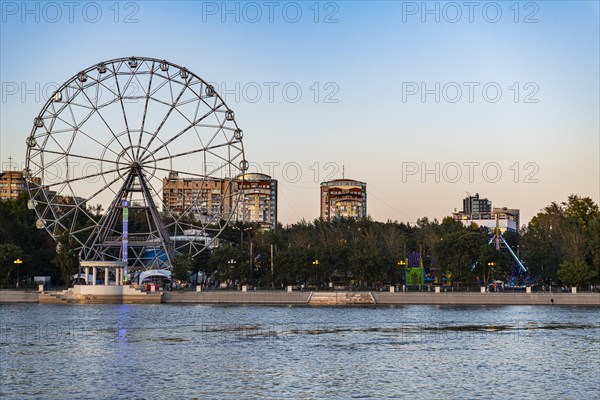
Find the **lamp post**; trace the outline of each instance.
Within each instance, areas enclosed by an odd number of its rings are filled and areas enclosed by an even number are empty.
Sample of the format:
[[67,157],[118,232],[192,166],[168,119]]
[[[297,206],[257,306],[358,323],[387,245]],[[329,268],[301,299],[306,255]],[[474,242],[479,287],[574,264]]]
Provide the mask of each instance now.
[[316,258],[312,263],[315,268],[315,283],[317,290],[318,288],[318,282],[317,273],[319,262],[318,258],[317,260]]
[[226,263],[228,263],[230,272],[230,279],[233,283],[233,276],[232,278],[233,273],[233,269],[236,263],[237,262],[233,259],[231,259]]
[[397,264],[403,271],[403,291],[406,284],[406,269],[407,263],[406,259],[403,259],[399,261],[398,260]]
[[14,265],[15,263],[17,267],[17,279],[16,286],[17,290],[19,288],[20,274],[20,265],[24,262],[18,258],[14,261]]
[[[497,264],[494,262],[489,262],[487,263],[488,269],[488,274],[491,274],[493,270],[493,267]],[[486,279],[485,272],[484,274],[485,286],[487,290],[487,287],[489,279]]]
[[[240,232],[240,251],[241,249],[243,255],[244,250],[243,246],[244,238],[244,224],[242,221],[239,226],[240,227],[232,226],[232,229],[239,230]],[[249,260],[250,274],[249,281],[252,280],[253,270],[253,245],[252,236],[250,239],[250,253]],[[254,228],[251,226],[245,229],[246,231],[250,231]]]

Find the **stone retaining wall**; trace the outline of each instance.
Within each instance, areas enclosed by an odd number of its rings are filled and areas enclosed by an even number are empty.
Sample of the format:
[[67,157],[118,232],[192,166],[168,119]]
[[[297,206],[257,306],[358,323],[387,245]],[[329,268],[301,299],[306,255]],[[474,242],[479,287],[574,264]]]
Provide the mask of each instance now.
[[0,303],[38,303],[39,299],[39,293],[37,292],[22,291],[12,290],[0,290]]
[[410,292],[398,293],[372,292],[377,304],[422,304],[445,305],[561,305],[569,305],[600,306],[600,293],[580,293],[576,294],[564,293],[534,293],[530,294],[520,293],[460,293],[454,292],[438,293]]
[[[519,293],[472,293],[445,292],[441,293],[425,292],[406,292],[402,293],[376,292],[362,292],[373,296],[376,304],[381,305],[425,304],[440,305],[554,305],[592,306],[600,307],[600,293],[535,293],[531,294]],[[194,303],[199,304],[259,304],[282,305],[305,305],[309,303],[310,292],[258,291],[243,292],[239,291],[171,292],[162,292],[162,302],[172,304]],[[0,303],[39,303],[39,293],[30,291],[0,290]],[[146,299],[121,298],[118,302],[156,302],[156,297],[160,293],[148,294]],[[108,299],[102,298],[102,303],[113,302]],[[347,292],[354,295],[361,292]]]
[[163,303],[196,303],[219,304],[286,304],[307,304],[309,297],[309,292],[292,292],[292,293],[276,291],[252,291],[248,292],[232,291],[215,291],[193,292],[179,292],[174,291],[170,292],[164,292],[163,297]]

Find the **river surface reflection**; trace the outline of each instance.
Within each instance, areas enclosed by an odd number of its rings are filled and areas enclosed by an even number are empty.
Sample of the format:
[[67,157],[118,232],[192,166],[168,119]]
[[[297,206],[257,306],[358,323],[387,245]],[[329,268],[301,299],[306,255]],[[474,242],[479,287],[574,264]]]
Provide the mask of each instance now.
[[523,398],[597,398],[600,391],[600,310],[596,308],[525,306],[477,307],[418,306],[354,308],[179,305],[58,305],[15,304],[0,306],[0,399],[84,399],[261,398],[471,398],[480,397],[504,399]]

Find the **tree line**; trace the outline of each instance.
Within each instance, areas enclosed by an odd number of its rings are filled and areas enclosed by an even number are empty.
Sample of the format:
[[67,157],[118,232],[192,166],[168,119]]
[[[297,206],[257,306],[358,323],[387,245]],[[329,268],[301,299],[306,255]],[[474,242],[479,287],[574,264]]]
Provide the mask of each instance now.
[[221,236],[219,247],[195,262],[191,260],[176,275],[184,280],[186,271],[203,272],[221,282],[235,280],[252,283],[264,287],[279,287],[290,284],[303,284],[319,287],[328,287],[329,283],[349,285],[365,288],[375,288],[391,284],[406,284],[406,268],[416,267],[415,254],[432,282],[459,285],[473,285],[498,279],[502,280],[513,279],[530,284],[554,284],[577,285],[600,282],[600,212],[598,206],[591,198],[572,195],[565,202],[549,204],[517,232],[505,232],[503,237],[527,267],[528,273],[519,275],[519,268],[507,250],[489,244],[490,234],[488,228],[467,226],[449,216],[440,221],[421,218],[413,225],[396,221],[378,222],[369,218],[302,221],[286,226],[279,225],[276,231],[261,231],[258,226],[236,224],[227,227]]
[[[449,217],[439,220],[424,217],[411,224],[396,221],[378,222],[369,218],[302,221],[286,226],[279,225],[275,231],[263,231],[257,225],[233,223],[227,226],[219,238],[219,246],[194,257],[183,255],[176,257],[172,266],[175,279],[187,280],[190,274],[201,272],[218,282],[246,282],[262,287],[278,288],[290,284],[326,287],[331,283],[337,285],[353,285],[358,288],[376,288],[391,284],[406,284],[407,269],[421,267],[430,282],[457,285],[476,285],[496,279],[527,278],[529,283],[577,285],[598,283],[600,275],[600,213],[598,205],[591,198],[571,195],[565,202],[549,204],[517,232],[506,232],[503,236],[528,269],[528,276],[518,276],[514,261],[505,249],[498,250],[489,243],[490,233],[486,228],[465,225]],[[77,270],[77,254],[72,251],[75,244],[66,234],[59,238],[60,246],[45,232],[35,228],[35,212],[27,208],[27,194],[22,194],[17,200],[0,201],[0,286],[14,288],[17,277],[15,259],[22,259],[21,276],[50,275],[54,282],[66,282]],[[95,209],[98,216],[100,208]]]

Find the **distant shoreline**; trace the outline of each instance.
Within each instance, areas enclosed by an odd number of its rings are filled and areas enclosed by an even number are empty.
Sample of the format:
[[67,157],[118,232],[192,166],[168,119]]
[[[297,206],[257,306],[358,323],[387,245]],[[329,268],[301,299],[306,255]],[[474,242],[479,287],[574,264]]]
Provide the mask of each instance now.
[[[600,293],[579,293],[575,294],[567,293],[505,293],[449,292],[436,293],[430,292],[406,292],[402,293],[376,292],[305,292],[295,291],[290,293],[282,291],[214,291],[192,292],[167,291],[162,293],[161,304],[212,304],[235,305],[296,305],[319,306],[359,306],[398,305],[551,305],[587,306],[600,307]],[[0,290],[0,304],[33,303],[39,303],[39,293],[32,291]],[[120,303],[121,301],[105,301],[99,298],[99,301],[90,301],[91,304],[112,303]]]

